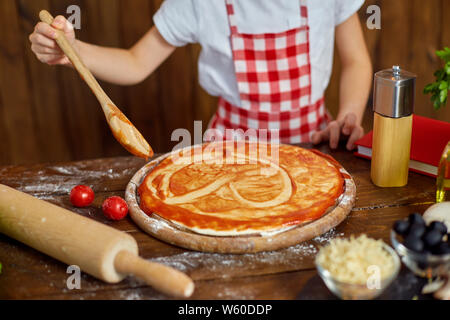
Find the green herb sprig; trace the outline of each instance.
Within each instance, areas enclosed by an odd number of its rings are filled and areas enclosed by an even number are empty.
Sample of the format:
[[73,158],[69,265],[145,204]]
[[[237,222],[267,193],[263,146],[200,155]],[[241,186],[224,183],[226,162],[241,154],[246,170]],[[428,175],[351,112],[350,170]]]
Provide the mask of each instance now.
[[448,93],[450,89],[450,50],[447,46],[442,50],[436,51],[436,55],[443,60],[445,64],[443,68],[436,71],[433,75],[436,77],[436,81],[425,86],[424,90],[424,94],[432,94],[431,99],[434,109],[437,110],[446,105],[448,96]]

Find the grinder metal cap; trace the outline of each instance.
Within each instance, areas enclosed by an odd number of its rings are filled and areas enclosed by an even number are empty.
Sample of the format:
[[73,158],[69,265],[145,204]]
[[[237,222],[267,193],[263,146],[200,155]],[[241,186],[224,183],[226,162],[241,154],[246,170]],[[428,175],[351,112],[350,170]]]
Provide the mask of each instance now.
[[374,77],[374,95],[373,97],[374,111],[381,115],[393,118],[399,118],[408,116],[412,114],[414,110],[415,88],[416,75],[407,71],[401,70],[399,66],[393,66],[392,69],[388,69],[377,72]]

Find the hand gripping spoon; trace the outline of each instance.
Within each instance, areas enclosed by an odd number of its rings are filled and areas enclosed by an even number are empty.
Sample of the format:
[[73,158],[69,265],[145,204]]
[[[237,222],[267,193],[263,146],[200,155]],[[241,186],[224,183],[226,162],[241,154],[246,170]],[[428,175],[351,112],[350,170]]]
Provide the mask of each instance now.
[[[56,30],[57,37],[56,42],[69,59],[82,78],[88,85],[98,100],[101,105],[107,121],[112,132],[117,141],[127,150],[134,155],[143,158],[147,159],[153,156],[153,150],[141,134],[127,118],[114,104],[101,87],[93,75],[84,64],[81,59],[65,36],[64,32],[60,30]],[[48,11],[42,10],[39,15],[42,22],[51,25],[54,19]]]

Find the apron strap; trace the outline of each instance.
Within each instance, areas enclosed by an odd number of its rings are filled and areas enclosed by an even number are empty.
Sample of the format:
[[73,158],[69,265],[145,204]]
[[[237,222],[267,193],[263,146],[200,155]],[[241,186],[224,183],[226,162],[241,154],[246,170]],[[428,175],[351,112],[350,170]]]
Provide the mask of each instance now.
[[[238,31],[236,18],[235,11],[234,0],[225,0],[228,19],[232,35],[240,33]],[[307,25],[308,21],[307,4],[307,0],[299,0],[300,6],[301,25]]]
[[231,34],[238,34],[237,24],[236,19],[234,8],[234,1],[232,0],[226,0],[226,6],[227,14],[231,31]]
[[307,0],[300,0],[300,11],[301,21],[302,25],[307,25],[308,23],[308,15],[307,4]]

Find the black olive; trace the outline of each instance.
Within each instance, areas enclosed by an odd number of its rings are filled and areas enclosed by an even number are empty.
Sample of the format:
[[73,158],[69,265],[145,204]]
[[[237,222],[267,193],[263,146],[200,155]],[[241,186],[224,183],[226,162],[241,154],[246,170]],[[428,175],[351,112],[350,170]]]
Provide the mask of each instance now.
[[407,233],[408,236],[412,236],[418,238],[422,237],[425,233],[426,229],[425,225],[418,224],[414,224],[412,225],[411,225]]
[[425,222],[421,214],[417,213],[414,213],[408,216],[410,217],[408,218],[411,225],[417,224],[420,225],[424,225],[425,227]]
[[449,254],[450,252],[450,246],[449,244],[445,242],[442,242],[440,243],[434,247],[433,248],[432,253],[438,255]]
[[431,253],[426,247],[423,252],[419,253],[420,254],[416,256],[415,259],[419,268],[424,269],[426,269],[429,265],[428,257]]
[[421,269],[426,269],[428,267],[428,263],[427,262],[419,261],[417,264],[417,266]]
[[431,230],[435,230],[439,231],[442,235],[445,235],[447,232],[447,228],[445,224],[439,221],[434,221],[430,223],[429,227]]
[[400,235],[406,235],[408,231],[409,227],[409,222],[406,220],[399,220],[394,223],[393,228],[396,233]]
[[443,236],[439,230],[429,230],[431,231],[427,231],[423,237],[424,244],[428,247],[433,247],[437,245],[441,242]]
[[404,243],[404,246],[413,251],[418,252],[422,252],[424,249],[424,245],[423,241],[419,238],[411,235],[408,235],[405,239],[403,245]]

